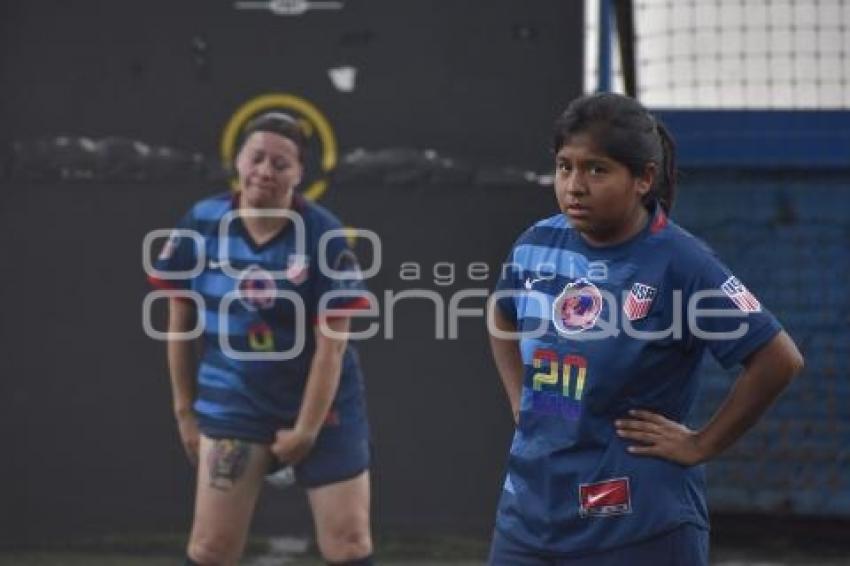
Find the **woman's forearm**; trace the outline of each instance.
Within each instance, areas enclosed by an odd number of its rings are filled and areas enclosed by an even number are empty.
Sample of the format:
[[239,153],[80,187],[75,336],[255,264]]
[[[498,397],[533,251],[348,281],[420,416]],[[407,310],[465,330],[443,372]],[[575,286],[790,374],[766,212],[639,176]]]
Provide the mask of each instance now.
[[[311,436],[316,436],[324,422],[335,397],[339,384],[343,357],[346,349],[349,320],[344,318],[321,321],[315,328],[316,348],[309,371],[300,409],[295,428]],[[323,332],[323,328],[329,331]]]
[[312,361],[296,424],[296,428],[312,436],[316,436],[326,418],[337,391],[339,384],[341,369],[341,355],[334,352],[317,352]]
[[696,435],[696,441],[704,455],[704,459],[709,459],[725,450],[753,426],[794,377],[803,368],[803,359],[790,337],[782,331],[769,343],[753,355],[726,398],[709,422]]
[[[495,364],[509,401],[514,420],[517,421],[520,408],[524,368],[518,340],[499,338],[490,334],[490,344]],[[503,332],[516,332],[516,327],[508,321],[497,308],[494,321],[497,329]]]
[[[196,380],[195,376],[197,361],[197,357],[194,340],[187,340],[169,339],[167,343],[167,356],[172,395],[173,409],[176,416],[180,416],[191,412],[196,392]],[[179,299],[170,299],[169,304],[169,332],[176,333],[184,333],[192,328],[195,315],[193,306]]]

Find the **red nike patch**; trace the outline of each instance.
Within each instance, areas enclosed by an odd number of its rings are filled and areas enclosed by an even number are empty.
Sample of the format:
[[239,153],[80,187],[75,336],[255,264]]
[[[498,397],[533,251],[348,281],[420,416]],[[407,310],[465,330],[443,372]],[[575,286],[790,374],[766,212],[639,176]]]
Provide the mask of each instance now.
[[579,497],[580,507],[579,512],[582,517],[593,516],[604,516],[625,514],[631,512],[631,507],[629,481],[628,477],[623,477],[592,483],[579,485]]

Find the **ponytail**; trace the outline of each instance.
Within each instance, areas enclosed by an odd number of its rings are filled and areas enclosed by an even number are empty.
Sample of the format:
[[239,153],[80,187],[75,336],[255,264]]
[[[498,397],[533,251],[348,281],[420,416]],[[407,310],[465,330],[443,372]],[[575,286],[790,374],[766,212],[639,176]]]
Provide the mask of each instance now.
[[659,163],[659,167],[658,176],[652,190],[655,197],[666,213],[669,213],[673,206],[675,200],[677,187],[676,148],[675,143],[669,131],[661,122],[656,120],[656,126],[661,145],[662,153],[662,163]]

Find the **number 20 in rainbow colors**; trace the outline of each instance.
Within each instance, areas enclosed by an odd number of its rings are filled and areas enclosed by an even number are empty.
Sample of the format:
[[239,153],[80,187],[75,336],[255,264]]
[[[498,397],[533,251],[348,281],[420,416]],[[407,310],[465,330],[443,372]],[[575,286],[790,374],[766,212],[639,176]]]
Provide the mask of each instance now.
[[587,360],[580,355],[568,354],[559,360],[559,354],[553,350],[543,349],[536,349],[533,356],[533,368],[545,370],[534,373],[532,383],[534,391],[542,391],[545,386],[557,386],[560,378],[562,387],[562,396],[571,397],[577,401],[581,400],[582,393],[584,388],[587,370]]

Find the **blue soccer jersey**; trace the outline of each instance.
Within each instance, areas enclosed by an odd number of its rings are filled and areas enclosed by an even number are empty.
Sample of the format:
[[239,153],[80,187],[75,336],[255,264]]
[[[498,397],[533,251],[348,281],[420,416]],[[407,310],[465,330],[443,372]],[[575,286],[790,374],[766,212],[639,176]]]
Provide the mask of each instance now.
[[[524,334],[519,341],[524,368],[521,405],[496,523],[499,533],[531,548],[566,556],[614,548],[645,539],[687,522],[708,528],[703,466],[687,467],[657,458],[633,455],[626,451],[630,442],[616,436],[614,421],[633,409],[648,409],[680,422],[686,418],[696,394],[698,366],[706,348],[727,368],[740,363],[779,332],[779,324],[703,243],[669,220],[658,206],[645,230],[627,242],[609,247],[590,247],[562,214],[538,222],[521,236],[512,249],[497,286],[499,308]],[[723,315],[703,311],[724,309]]]
[[[237,196],[226,194],[199,202],[186,214],[154,263],[160,277],[150,277],[156,287],[192,291],[202,304],[203,330],[203,354],[199,370],[195,408],[203,431],[210,436],[233,436],[269,443],[278,427],[291,425],[297,417],[315,347],[314,325],[321,316],[339,316],[341,310],[361,308],[368,305],[357,261],[342,233],[326,234],[330,230],[341,230],[341,223],[326,209],[295,196],[292,212],[296,215],[269,241],[259,245],[248,234],[239,215]],[[343,358],[340,382],[331,414],[333,420],[361,414],[355,406],[362,400],[362,378],[355,350],[349,344]]]

